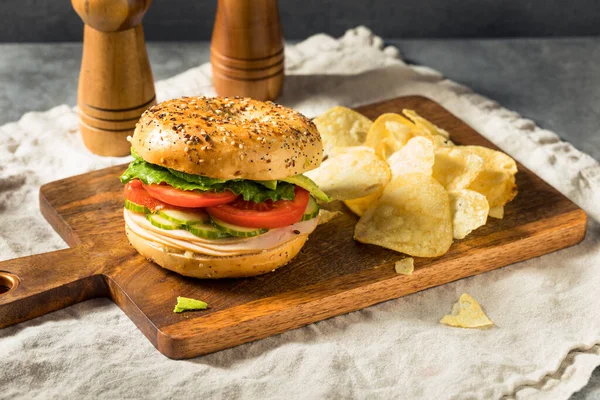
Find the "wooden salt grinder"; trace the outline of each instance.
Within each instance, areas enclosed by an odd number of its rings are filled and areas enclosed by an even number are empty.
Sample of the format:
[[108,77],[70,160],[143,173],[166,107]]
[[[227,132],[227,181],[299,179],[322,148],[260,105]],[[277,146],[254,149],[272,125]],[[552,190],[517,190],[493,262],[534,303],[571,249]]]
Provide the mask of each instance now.
[[246,96],[261,100],[273,100],[278,97],[283,87],[284,73],[284,53],[283,40],[277,5],[277,0],[218,0],[217,10],[211,44],[211,58],[213,77],[213,84],[217,93],[222,96]]
[[81,134],[86,147],[94,153],[105,156],[123,156],[130,153],[130,145],[125,138],[132,133],[141,114],[156,101],[152,74],[145,46],[144,37],[141,21],[152,0],[72,0],[72,5],[85,24],[84,29],[83,52],[78,91],[78,103]]

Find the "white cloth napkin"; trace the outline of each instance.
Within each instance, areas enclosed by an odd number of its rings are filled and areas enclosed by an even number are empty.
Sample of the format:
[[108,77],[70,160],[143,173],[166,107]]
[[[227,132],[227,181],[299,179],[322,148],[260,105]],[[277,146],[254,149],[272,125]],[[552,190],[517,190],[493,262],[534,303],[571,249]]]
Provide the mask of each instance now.
[[[576,247],[401,298],[249,344],[187,361],[172,361],[161,355],[114,304],[105,299],[92,300],[0,331],[0,397],[165,398],[193,397],[242,398],[500,398],[567,398],[585,384],[595,366],[600,365],[600,226],[591,220],[585,240]],[[396,48],[383,48],[383,41],[361,26],[336,39],[319,34],[286,49],[287,77],[282,102],[312,117],[336,104],[353,106],[402,95],[419,94],[436,100],[584,208],[593,219],[600,220],[600,167],[596,161],[535,124],[431,70],[404,64]],[[37,192],[42,183],[127,161],[123,158],[100,158],[85,151],[77,131],[77,117],[73,108],[63,105],[42,113],[27,113],[20,121],[0,127],[0,245],[0,258],[7,259],[66,247],[38,211]],[[480,301],[497,327],[487,330],[466,330],[448,327],[437,323],[464,291]],[[160,100],[183,95],[212,94],[209,65],[203,65],[156,84]]]

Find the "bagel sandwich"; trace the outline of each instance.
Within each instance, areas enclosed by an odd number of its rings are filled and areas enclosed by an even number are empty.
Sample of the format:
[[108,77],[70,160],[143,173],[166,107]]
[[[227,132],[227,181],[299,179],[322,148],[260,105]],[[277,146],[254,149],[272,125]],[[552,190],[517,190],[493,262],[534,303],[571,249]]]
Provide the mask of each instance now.
[[120,178],[125,187],[124,219],[127,237],[132,246],[143,256],[162,267],[186,276],[201,278],[249,277],[272,271],[284,265],[296,256],[318,223],[319,211],[317,200],[330,201],[329,197],[312,181],[302,174],[319,166],[322,159],[322,145],[319,133],[312,121],[296,111],[271,102],[263,102],[247,98],[185,97],[159,103],[143,113],[130,140],[134,160]]

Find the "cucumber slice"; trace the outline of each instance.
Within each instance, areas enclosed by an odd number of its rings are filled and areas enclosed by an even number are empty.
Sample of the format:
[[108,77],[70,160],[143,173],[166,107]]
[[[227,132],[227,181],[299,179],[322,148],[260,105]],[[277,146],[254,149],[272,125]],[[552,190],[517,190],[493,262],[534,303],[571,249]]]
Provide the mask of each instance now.
[[125,208],[128,210],[139,213],[143,213],[145,214],[150,212],[150,210],[144,206],[142,205],[137,204],[126,199],[125,202]]
[[147,220],[153,225],[159,228],[167,230],[173,230],[180,229],[184,227],[183,225],[169,220],[165,218],[158,214],[146,214]]
[[211,216],[212,222],[213,224],[219,231],[227,233],[227,234],[239,237],[253,237],[264,233],[269,230],[265,228],[251,228],[234,225],[220,220]]
[[216,228],[209,223],[196,223],[198,224],[189,225],[184,228],[194,235],[206,239],[218,239],[232,236]]
[[306,221],[314,218],[318,216],[320,208],[317,202],[313,196],[310,196],[305,212],[301,220],[302,221]]
[[193,225],[198,224],[209,223],[210,219],[207,213],[200,211],[189,211],[170,209],[163,209],[158,212],[159,215],[168,220],[182,225]]

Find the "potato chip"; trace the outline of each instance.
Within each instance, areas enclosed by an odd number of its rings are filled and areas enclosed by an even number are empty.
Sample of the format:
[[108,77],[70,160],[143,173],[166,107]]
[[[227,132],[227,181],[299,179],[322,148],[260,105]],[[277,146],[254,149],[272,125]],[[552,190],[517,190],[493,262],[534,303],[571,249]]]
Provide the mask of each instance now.
[[331,211],[323,209],[322,208],[319,212],[320,217],[319,220],[318,225],[326,224],[327,223],[343,214],[341,211]]
[[374,153],[373,149],[365,146],[338,148],[316,169],[304,173],[312,180],[326,193],[334,199],[343,200],[354,199],[380,191],[391,180],[391,173],[388,164]]
[[486,196],[491,209],[499,206],[503,206],[510,201],[516,196],[517,192],[515,177],[517,170],[516,162],[510,157],[504,153],[480,146],[463,146],[466,150],[482,158],[484,162],[483,169],[474,181],[470,184],[468,188],[476,191]]
[[489,210],[489,206],[485,196],[472,190],[462,189],[457,191],[448,192],[452,216],[453,230],[453,235],[454,239],[463,239],[470,233],[486,223]]
[[428,131],[433,134],[442,136],[449,140],[450,136],[448,132],[443,129],[438,127],[429,121],[422,117],[416,112],[413,110],[403,109],[402,113],[406,116],[418,127]]
[[493,208],[490,208],[488,216],[498,219],[503,219],[504,215],[504,207],[502,206],[497,206]]
[[422,173],[431,176],[435,158],[434,145],[431,140],[424,137],[413,137],[402,148],[391,155],[387,160],[390,166],[393,178],[401,175],[413,173]]
[[475,181],[479,174],[483,171],[484,165],[484,159],[466,149],[465,146],[456,146],[454,147],[443,147],[436,150],[432,176],[439,182],[449,191],[453,191],[468,188],[471,183]]
[[475,299],[473,299],[470,295],[463,293],[460,297],[457,303],[453,305],[451,314],[445,316],[439,321],[443,324],[455,327],[470,328],[478,328],[491,326],[495,324],[489,319]]
[[382,196],[370,206],[358,222],[355,228],[355,239],[361,242],[374,244],[413,256],[426,257],[435,257],[444,254],[449,248],[452,242],[452,223],[448,195],[442,186],[432,177],[422,174],[415,173],[401,176],[394,179],[387,185]]
[[324,150],[324,154],[328,154],[335,148],[363,145],[366,139],[367,134],[373,123],[370,119],[355,111],[345,107],[337,106],[317,117],[313,121],[319,131],[321,136]]
[[413,132],[414,135],[428,137],[437,147],[454,146],[453,142],[449,140],[449,133],[433,124],[417,114],[416,111],[404,109],[403,114],[407,116],[415,125]]
[[488,168],[514,175],[518,172],[517,166],[515,160],[503,152],[480,146],[460,146],[464,149],[483,158],[487,169]]
[[395,272],[399,274],[406,275],[412,275],[412,274],[414,270],[414,260],[412,257],[408,257],[403,259],[396,262],[395,265]]
[[380,116],[373,124],[367,135],[365,145],[374,149],[376,154],[385,160],[392,154],[405,145],[408,141],[413,136],[411,132],[414,128],[414,124],[405,118],[397,114],[389,113]]
[[383,193],[384,189],[383,186],[380,190],[362,198],[347,200],[344,201],[345,205],[354,213],[359,216],[359,217],[363,215],[373,202],[374,203]]

